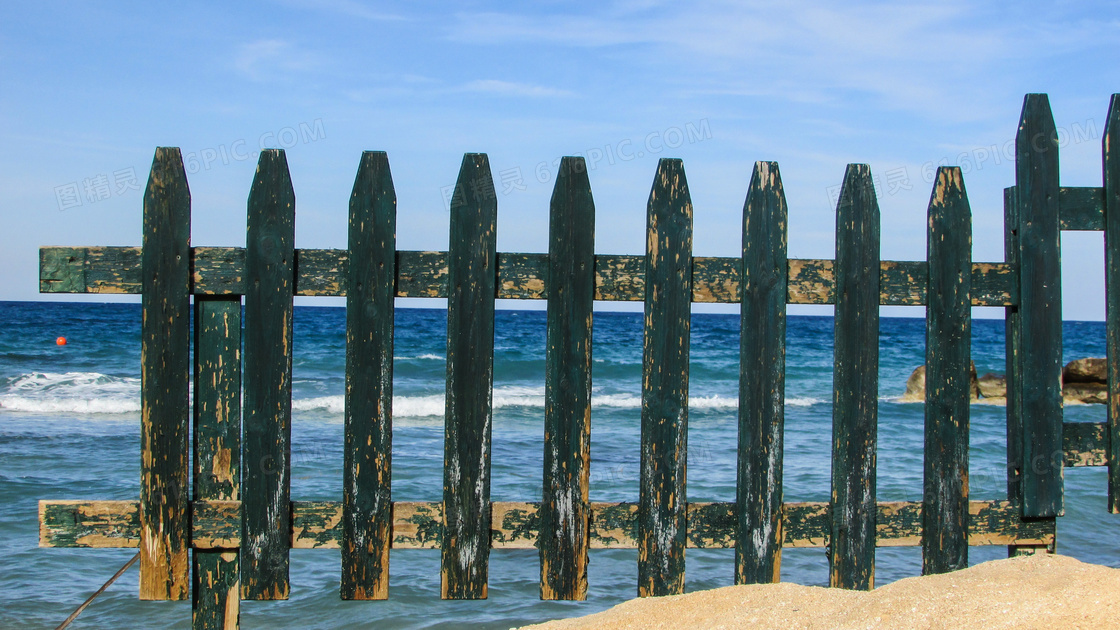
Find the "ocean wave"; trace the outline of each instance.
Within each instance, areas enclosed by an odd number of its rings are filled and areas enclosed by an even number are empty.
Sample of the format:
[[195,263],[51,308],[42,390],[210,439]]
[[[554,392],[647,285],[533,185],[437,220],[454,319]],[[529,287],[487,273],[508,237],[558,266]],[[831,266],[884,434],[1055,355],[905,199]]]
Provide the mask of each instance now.
[[[505,408],[543,408],[545,404],[544,387],[495,387],[493,392],[492,405],[494,410]],[[395,396],[393,402],[393,417],[415,417],[442,416],[445,411],[445,399],[442,394],[415,396]],[[342,414],[345,408],[345,396],[335,395],[293,400],[293,409],[300,411],[322,411],[333,414]],[[592,396],[592,407],[602,409],[641,409],[641,395],[619,393],[615,394],[596,394]],[[689,408],[696,410],[737,410],[738,398],[713,395],[689,397]],[[825,402],[819,399],[808,397],[786,398],[786,406],[807,407]]]
[[398,356],[394,358],[397,360],[432,360],[445,361],[445,356],[431,353],[424,353],[417,356]]
[[[112,376],[93,372],[44,373],[35,372],[0,381],[0,408],[10,411],[41,413],[127,414],[140,412],[140,379]],[[541,409],[545,406],[545,387],[499,386],[494,388],[492,396],[493,409],[514,408]],[[393,416],[398,417],[441,417],[445,411],[445,400],[442,394],[395,396],[393,403]],[[292,399],[293,411],[344,414],[346,400],[342,394]],[[592,408],[607,409],[641,409],[641,395],[628,393],[597,393],[592,396]],[[697,410],[732,411],[738,409],[738,398],[718,395],[689,397],[689,408]],[[790,397],[784,402],[791,407],[809,407],[826,401],[808,397]]]
[[121,414],[136,413],[140,411],[140,379],[112,376],[94,372],[79,372],[53,373],[34,372],[5,380],[0,387],[0,408],[11,411],[59,413],[110,414]]

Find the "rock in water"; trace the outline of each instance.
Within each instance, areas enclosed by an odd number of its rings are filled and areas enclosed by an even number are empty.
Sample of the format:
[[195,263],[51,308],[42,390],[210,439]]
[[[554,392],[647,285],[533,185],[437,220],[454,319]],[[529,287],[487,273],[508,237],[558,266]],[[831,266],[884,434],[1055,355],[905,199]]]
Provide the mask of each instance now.
[[1078,403],[1107,404],[1107,385],[1099,383],[1080,383],[1074,382],[1065,384],[1062,391],[1064,401],[1067,403]]
[[926,374],[926,365],[921,365],[914,370],[908,379],[906,385],[906,389],[902,396],[899,398],[899,402],[925,402]]
[[978,379],[978,385],[981,395],[985,398],[1006,398],[1006,379],[1005,375],[992,373],[987,373]]
[[[926,378],[926,365],[921,365],[916,368],[907,380],[906,389],[902,396],[897,400],[900,402],[925,402]],[[970,362],[970,399],[974,401],[979,398],[981,391],[978,381],[976,369],[974,363]]]
[[1107,385],[1107,360],[1103,358],[1086,358],[1072,361],[1065,366],[1062,375],[1063,383],[1097,383]]

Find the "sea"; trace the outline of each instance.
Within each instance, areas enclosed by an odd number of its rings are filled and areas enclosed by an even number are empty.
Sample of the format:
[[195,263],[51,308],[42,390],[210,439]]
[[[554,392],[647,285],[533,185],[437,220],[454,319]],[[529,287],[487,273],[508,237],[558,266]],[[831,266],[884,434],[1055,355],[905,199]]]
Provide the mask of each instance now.
[[[38,548],[37,503],[41,499],[135,500],[139,494],[140,310],[138,303],[0,302],[0,628],[53,628],[132,557],[136,550]],[[440,601],[439,550],[397,550],[391,556],[389,600],[347,603],[339,599],[340,553],[336,550],[292,550],[290,600],[240,604],[244,628],[505,628],[600,611],[636,596],[637,550],[590,550],[589,597],[583,602],[540,601],[536,550],[493,550],[487,601]],[[294,317],[292,492],[293,500],[341,500],[346,311],[333,307],[296,306]],[[399,501],[441,501],[446,310],[398,308],[396,312],[392,494]],[[544,311],[500,310],[496,314],[492,500],[540,501],[542,487],[545,327]],[[594,312],[591,495],[593,502],[638,500],[642,323],[640,312]],[[739,318],[736,314],[692,314],[687,491],[688,501],[735,500]],[[833,318],[829,316],[792,316],[788,317],[784,487],[786,502],[829,500]],[[910,372],[924,361],[924,319],[883,317],[880,323],[878,500],[919,500],[922,494],[923,405],[897,402]],[[1120,567],[1120,517],[1107,514],[1105,468],[1066,469],[1066,515],[1058,520],[1058,552],[1087,561]],[[188,628],[191,616],[190,602],[139,602],[135,565],[80,615],[71,628]],[[977,404],[971,406],[970,485],[972,499],[1005,499],[1005,407]],[[734,550],[687,550],[686,591],[733,585]],[[1004,321],[976,319],[972,326],[972,354],[979,373],[1004,373]],[[782,555],[781,580],[806,585],[827,585],[828,564],[824,549],[786,549]],[[1102,322],[1064,322],[1064,360],[1105,356],[1105,330]],[[920,574],[920,548],[879,548],[876,555],[876,585]],[[1069,405],[1066,421],[1104,421],[1103,405]],[[1006,547],[971,547],[970,564],[1006,557]]]

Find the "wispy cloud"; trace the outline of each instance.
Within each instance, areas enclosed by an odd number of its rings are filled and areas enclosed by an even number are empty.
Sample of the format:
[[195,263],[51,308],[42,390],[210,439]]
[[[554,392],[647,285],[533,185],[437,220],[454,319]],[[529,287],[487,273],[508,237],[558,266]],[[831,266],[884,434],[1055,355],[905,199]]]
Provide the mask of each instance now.
[[[990,16],[991,10],[970,3],[946,2],[931,6],[879,3],[841,7],[822,0],[807,0],[784,3],[707,3],[702,6],[642,2],[608,3],[592,14],[461,13],[445,35],[451,41],[487,46],[532,43],[570,48],[609,49],[609,55],[650,72],[660,65],[666,82],[679,86],[681,93],[751,95],[805,102],[828,102],[845,93],[874,99],[877,105],[924,115],[947,116],[943,104],[967,99],[971,107],[954,109],[953,116],[984,116],[995,103],[1002,103],[1003,91],[1019,92],[1027,57],[1040,59],[1090,43],[1116,29],[1106,22],[1062,30],[1062,37],[1041,35],[1044,43],[1039,46],[1039,31],[1047,16],[1038,18],[1028,9],[1014,9]],[[1070,29],[1084,34],[1080,42],[1070,37]]]
[[248,78],[258,81],[281,77],[292,73],[310,70],[320,65],[320,59],[315,53],[305,52],[288,42],[277,39],[264,39],[243,44],[238,47],[233,59],[234,67]]
[[538,98],[549,97],[566,97],[573,96],[572,91],[530,84],[490,79],[485,80],[475,80],[453,89],[455,91],[492,94],[506,96]]
[[405,21],[407,17],[393,13],[386,13],[373,9],[362,3],[351,0],[282,0],[285,5],[293,7],[338,14],[343,16],[375,21]]

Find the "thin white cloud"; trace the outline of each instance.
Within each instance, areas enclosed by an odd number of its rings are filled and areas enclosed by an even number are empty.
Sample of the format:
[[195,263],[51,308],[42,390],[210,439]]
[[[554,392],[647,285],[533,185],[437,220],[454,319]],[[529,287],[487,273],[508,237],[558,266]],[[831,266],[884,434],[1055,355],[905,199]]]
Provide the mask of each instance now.
[[398,14],[381,12],[370,7],[364,3],[351,0],[283,0],[283,4],[293,7],[337,14],[348,17],[353,17],[373,21],[403,21],[409,18]]
[[[969,3],[946,2],[931,6],[883,3],[838,7],[822,0],[784,3],[707,3],[701,6],[636,2],[607,4],[594,14],[461,13],[446,35],[450,41],[491,46],[528,43],[577,48],[607,48],[612,58],[648,71],[661,66],[664,84],[676,86],[680,94],[708,95],[722,93],[784,98],[802,103],[871,97],[881,107],[943,118],[983,119],[1004,102],[1005,92],[1019,92],[1028,58],[1046,59],[1069,49],[1088,46],[1116,29],[1114,24],[1087,22],[1040,39],[1039,21],[1027,9],[998,12]],[[944,104],[968,100],[970,107],[945,110]]]
[[530,84],[490,79],[472,81],[452,90],[456,91],[492,94],[506,96],[538,98],[549,97],[564,97],[573,96],[572,92],[566,90]]
[[245,76],[256,81],[262,81],[274,78],[281,78],[292,73],[310,70],[320,65],[317,55],[302,51],[290,43],[279,39],[263,39],[240,45],[233,57],[234,67]]

